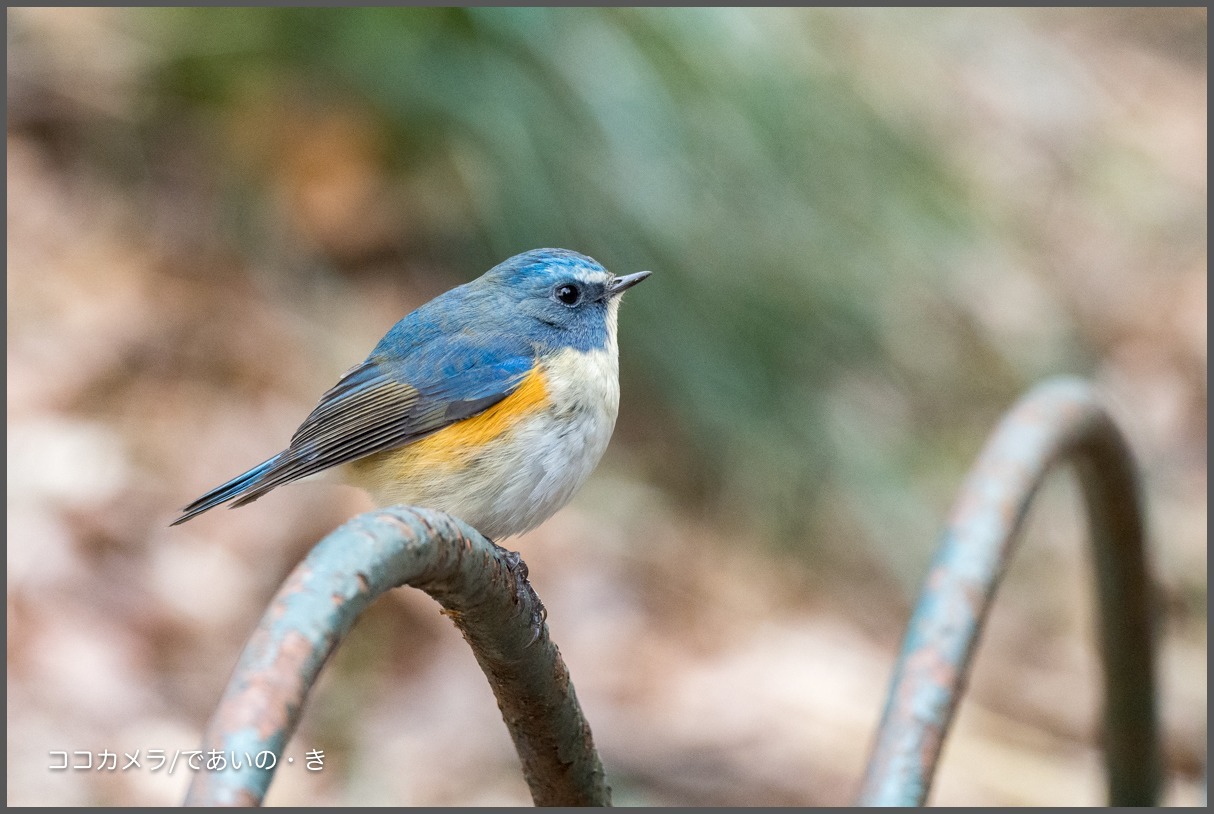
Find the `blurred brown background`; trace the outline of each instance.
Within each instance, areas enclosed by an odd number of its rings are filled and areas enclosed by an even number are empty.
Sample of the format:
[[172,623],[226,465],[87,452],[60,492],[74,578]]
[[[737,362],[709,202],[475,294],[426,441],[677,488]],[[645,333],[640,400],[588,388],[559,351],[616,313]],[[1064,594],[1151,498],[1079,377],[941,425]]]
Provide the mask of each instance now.
[[[629,296],[621,317],[622,410],[614,441],[596,475],[568,508],[512,545],[526,556],[620,804],[845,804],[855,793],[905,621],[951,498],[997,417],[1031,384],[1057,372],[1087,376],[1105,387],[1143,467],[1157,577],[1167,598],[1161,661],[1169,804],[1199,803],[1206,749],[1206,10],[292,10],[8,9],[8,22],[8,803],[70,805],[175,804],[183,797],[187,771],[51,771],[49,750],[193,750],[243,644],[277,585],[314,542],[370,503],[356,490],[316,481],[288,486],[247,507],[167,528],[179,506],[280,449],[323,391],[409,309],[522,249],[557,245],[589,253],[617,273],[653,268],[654,278]],[[401,589],[370,609],[326,669],[287,754],[323,749],[325,770],[280,769],[266,801],[272,804],[526,804],[530,800],[492,697],[459,635],[425,595]],[[931,799],[940,804],[1099,804],[1103,799],[1090,576],[1074,484],[1059,476],[1045,488],[992,616]]]

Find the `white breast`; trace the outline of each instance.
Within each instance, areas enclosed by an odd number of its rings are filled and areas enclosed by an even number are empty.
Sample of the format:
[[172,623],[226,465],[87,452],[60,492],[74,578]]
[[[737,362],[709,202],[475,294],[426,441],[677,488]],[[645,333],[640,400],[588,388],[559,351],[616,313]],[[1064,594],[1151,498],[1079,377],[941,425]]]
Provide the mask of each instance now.
[[496,494],[483,494],[490,506],[480,505],[484,526],[471,523],[492,538],[494,534],[484,528],[497,528],[509,536],[537,526],[566,504],[583,484],[603,456],[614,428],[619,406],[618,361],[613,307],[609,315],[609,340],[604,348],[584,353],[567,348],[541,363],[552,404],[521,422],[510,432],[510,451],[500,457]]

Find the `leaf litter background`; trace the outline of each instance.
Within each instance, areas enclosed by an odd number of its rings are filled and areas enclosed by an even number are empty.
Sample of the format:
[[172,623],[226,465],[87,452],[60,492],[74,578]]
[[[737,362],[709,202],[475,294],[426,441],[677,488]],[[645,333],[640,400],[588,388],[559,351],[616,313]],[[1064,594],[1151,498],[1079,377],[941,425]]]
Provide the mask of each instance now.
[[[651,267],[655,277],[630,295],[621,317],[623,405],[614,443],[593,479],[569,507],[512,546],[523,551],[596,737],[618,804],[841,804],[853,799],[900,636],[948,504],[987,432],[1025,387],[1055,372],[1088,376],[1106,388],[1144,468],[1155,566],[1165,597],[1161,662],[1169,804],[1198,804],[1206,750],[1206,21],[1205,10],[232,10],[8,9],[8,803],[55,805],[176,804],[189,780],[184,771],[51,772],[49,750],[193,749],[250,630],[281,579],[317,539],[370,504],[355,490],[321,481],[291,485],[246,508],[167,528],[178,506],[279,449],[322,391],[406,311],[515,252],[547,244],[582,249],[620,273]],[[329,663],[287,754],[324,750],[322,773],[284,765],[269,792],[269,804],[526,804],[530,800],[491,695],[459,636],[427,597],[402,589],[376,603]],[[1088,564],[1073,484],[1059,476],[1045,489],[991,619],[931,797],[939,804],[1100,804],[1103,796]]]

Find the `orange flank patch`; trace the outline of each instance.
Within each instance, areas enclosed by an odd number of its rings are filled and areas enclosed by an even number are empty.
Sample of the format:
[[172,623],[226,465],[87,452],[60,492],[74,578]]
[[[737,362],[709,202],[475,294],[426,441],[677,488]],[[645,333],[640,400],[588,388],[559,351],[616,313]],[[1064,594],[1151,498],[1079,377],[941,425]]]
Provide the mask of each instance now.
[[406,448],[436,462],[448,462],[454,457],[477,453],[481,447],[498,437],[525,416],[545,408],[549,402],[545,378],[537,367],[530,372],[511,395],[479,414],[457,422],[411,445]]
[[458,422],[407,446],[382,452],[352,463],[360,481],[405,480],[412,474],[429,469],[457,469],[463,466],[485,446],[503,434],[523,418],[548,406],[549,398],[544,374],[537,367],[528,374],[512,394],[483,412]]

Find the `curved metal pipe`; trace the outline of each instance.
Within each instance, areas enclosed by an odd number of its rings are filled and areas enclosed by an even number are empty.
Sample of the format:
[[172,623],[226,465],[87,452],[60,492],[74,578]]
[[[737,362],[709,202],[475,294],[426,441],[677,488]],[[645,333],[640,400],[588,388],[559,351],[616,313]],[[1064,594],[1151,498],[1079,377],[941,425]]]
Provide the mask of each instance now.
[[1153,629],[1156,608],[1147,567],[1142,504],[1129,447],[1090,385],[1077,379],[1055,379],[1035,387],[1012,408],[987,443],[953,507],[905,638],[859,799],[859,805],[924,805],[939,754],[968,672],[975,643],[1000,578],[1015,547],[1016,533],[1042,480],[1057,464],[1073,462],[1080,478],[1093,547],[1100,621],[1100,640],[1104,674],[1104,737],[1110,801],[1113,805],[1154,805],[1159,796],[1162,777],[1156,703]]
[[225,756],[222,770],[197,770],[185,801],[187,805],[260,805],[273,776],[273,765],[255,765],[261,752],[280,757],[299,720],[303,703],[327,658],[364,609],[383,592],[406,583],[423,590],[438,600],[468,641],[493,690],[520,757],[536,805],[610,805],[610,795],[588,725],[580,710],[567,669],[542,620],[542,605],[525,581],[525,565],[466,525],[442,512],[397,506],[358,516],[322,540],[284,583],[248,642],[205,736],[202,765],[212,753]]

